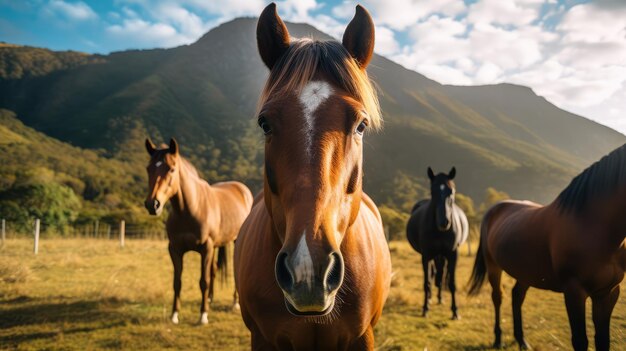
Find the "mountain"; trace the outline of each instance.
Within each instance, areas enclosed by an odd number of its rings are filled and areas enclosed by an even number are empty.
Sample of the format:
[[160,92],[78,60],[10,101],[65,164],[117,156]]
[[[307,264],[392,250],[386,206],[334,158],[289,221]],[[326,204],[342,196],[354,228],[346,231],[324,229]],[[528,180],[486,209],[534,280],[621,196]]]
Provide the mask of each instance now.
[[62,232],[65,225],[91,223],[95,219],[103,219],[110,224],[117,223],[117,219],[125,219],[134,225],[146,228],[163,228],[161,221],[149,217],[142,205],[146,190],[143,170],[130,163],[104,157],[98,151],[82,149],[57,140],[26,126],[11,111],[0,109],[0,157],[2,164],[0,171],[0,218],[8,220],[9,232],[30,232],[32,228],[32,217],[41,218],[45,227],[53,227],[58,232]]
[[[193,44],[170,49],[134,50],[103,55],[92,55],[7,45],[0,46],[0,108],[14,111],[25,124],[45,134],[82,148],[99,150],[99,154],[129,164],[135,169],[143,168],[147,159],[142,145],[144,134],[162,142],[172,136],[177,137],[182,149],[210,181],[232,178],[243,180],[258,191],[261,179],[262,137],[254,123],[254,107],[267,73],[257,53],[255,37],[256,18],[240,18],[224,24],[210,31]],[[506,84],[472,87],[442,85],[383,57],[377,55],[367,69],[379,88],[385,126],[382,132],[366,136],[365,159],[365,187],[377,201],[399,205],[393,195],[404,192],[402,178],[418,184],[423,197],[427,165],[438,171],[448,171],[453,165],[457,167],[457,188],[479,201],[488,187],[494,187],[515,197],[549,202],[576,174],[603,155],[626,142],[624,135],[584,118],[559,109],[527,87]],[[310,36],[323,39],[330,38],[309,25],[287,23],[293,37]]]

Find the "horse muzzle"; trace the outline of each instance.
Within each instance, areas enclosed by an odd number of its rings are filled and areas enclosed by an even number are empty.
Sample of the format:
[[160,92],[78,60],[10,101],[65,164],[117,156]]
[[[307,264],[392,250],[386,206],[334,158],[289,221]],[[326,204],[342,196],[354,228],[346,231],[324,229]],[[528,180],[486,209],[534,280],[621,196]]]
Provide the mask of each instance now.
[[341,254],[337,252],[333,252],[320,262],[313,262],[310,256],[301,257],[297,255],[291,255],[283,251],[277,256],[275,270],[276,280],[284,295],[287,309],[291,314],[298,316],[321,316],[330,313],[334,307],[336,294],[343,282],[344,272],[344,263]]
[[163,206],[162,205],[158,199],[153,199],[155,200],[145,200],[144,204],[150,215],[160,215],[162,211]]

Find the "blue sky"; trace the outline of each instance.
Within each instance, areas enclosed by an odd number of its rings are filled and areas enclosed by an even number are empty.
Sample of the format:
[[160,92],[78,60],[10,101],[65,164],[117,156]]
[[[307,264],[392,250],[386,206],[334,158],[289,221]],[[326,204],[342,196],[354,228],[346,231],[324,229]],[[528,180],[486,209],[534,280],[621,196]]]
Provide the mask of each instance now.
[[[377,26],[376,52],[444,84],[473,85],[508,82],[530,86],[537,93],[560,107],[598,121],[626,133],[626,0],[362,0],[361,4],[369,9]],[[123,0],[101,1],[49,0],[0,0],[0,41],[63,50],[73,50],[98,53],[140,48],[172,47],[193,42],[213,27],[239,16],[257,16],[269,1],[261,0]],[[280,15],[287,20],[309,23],[330,34],[339,38],[354,12],[355,1],[331,0],[282,0],[277,2]]]

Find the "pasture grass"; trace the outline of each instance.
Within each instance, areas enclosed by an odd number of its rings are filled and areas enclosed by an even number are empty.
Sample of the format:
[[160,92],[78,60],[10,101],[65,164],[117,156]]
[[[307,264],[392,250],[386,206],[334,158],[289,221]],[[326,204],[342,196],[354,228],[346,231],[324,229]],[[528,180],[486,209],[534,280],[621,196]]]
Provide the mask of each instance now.
[[[32,242],[25,239],[12,239],[0,251],[0,349],[90,350],[103,349],[151,350],[170,349],[249,350],[249,334],[238,313],[231,310],[233,286],[231,277],[229,285],[216,287],[216,298],[211,307],[208,326],[196,325],[199,314],[199,255],[191,252],[184,257],[181,324],[173,326],[169,321],[172,292],[171,286],[172,268],[167,251],[167,242],[154,240],[128,240],[122,250],[115,241],[88,239],[41,239],[39,255],[32,255]],[[489,348],[493,340],[493,309],[490,297],[490,287],[486,285],[478,297],[466,298],[465,287],[473,262],[463,246],[457,274],[459,290],[457,298],[461,320],[450,321],[450,293],[444,292],[444,305],[433,303],[429,318],[421,318],[421,306],[423,297],[420,256],[412,251],[406,242],[391,242],[391,248],[394,270],[391,292],[384,313],[375,330],[378,350],[480,350]],[[531,289],[528,293],[523,309],[527,342],[536,350],[571,350],[568,324],[562,295]],[[626,304],[623,296],[617,305],[612,318],[612,349],[617,350],[626,349]],[[506,350],[517,350],[512,331],[510,293],[514,281],[507,277],[504,281],[506,293],[502,309],[503,342]],[[593,330],[588,305],[588,337],[593,341]]]

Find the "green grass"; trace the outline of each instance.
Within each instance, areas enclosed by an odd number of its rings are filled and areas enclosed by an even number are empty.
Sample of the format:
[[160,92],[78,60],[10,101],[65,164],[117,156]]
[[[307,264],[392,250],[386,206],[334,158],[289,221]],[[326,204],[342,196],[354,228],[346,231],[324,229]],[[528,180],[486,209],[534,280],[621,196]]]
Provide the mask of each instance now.
[[[32,242],[24,239],[12,239],[0,251],[0,349],[86,350],[91,349],[183,349],[244,350],[249,348],[249,334],[238,313],[231,312],[232,282],[227,286],[218,286],[207,326],[196,326],[200,298],[198,286],[199,270],[199,255],[192,253],[186,254],[183,278],[181,325],[169,324],[172,270],[165,241],[129,240],[123,250],[113,241],[82,239],[67,239],[41,240],[39,256],[32,255]],[[458,301],[461,321],[450,321],[449,294],[445,293],[443,306],[433,304],[429,319],[421,318],[422,285],[419,255],[413,252],[405,242],[392,242],[391,248],[395,274],[390,295],[382,318],[375,329],[378,350],[478,350],[488,348],[493,340],[493,312],[488,284],[479,296],[468,300],[463,289],[474,260],[463,247],[458,269]],[[535,350],[570,350],[569,331],[562,295],[531,289],[523,307],[526,339]],[[612,318],[612,348],[616,350],[626,349],[626,305],[623,297],[617,305]],[[510,292],[503,302],[503,340],[508,350],[517,350],[512,334]],[[593,341],[593,328],[588,316],[588,335]],[[513,280],[504,279],[507,293],[512,288]]]

